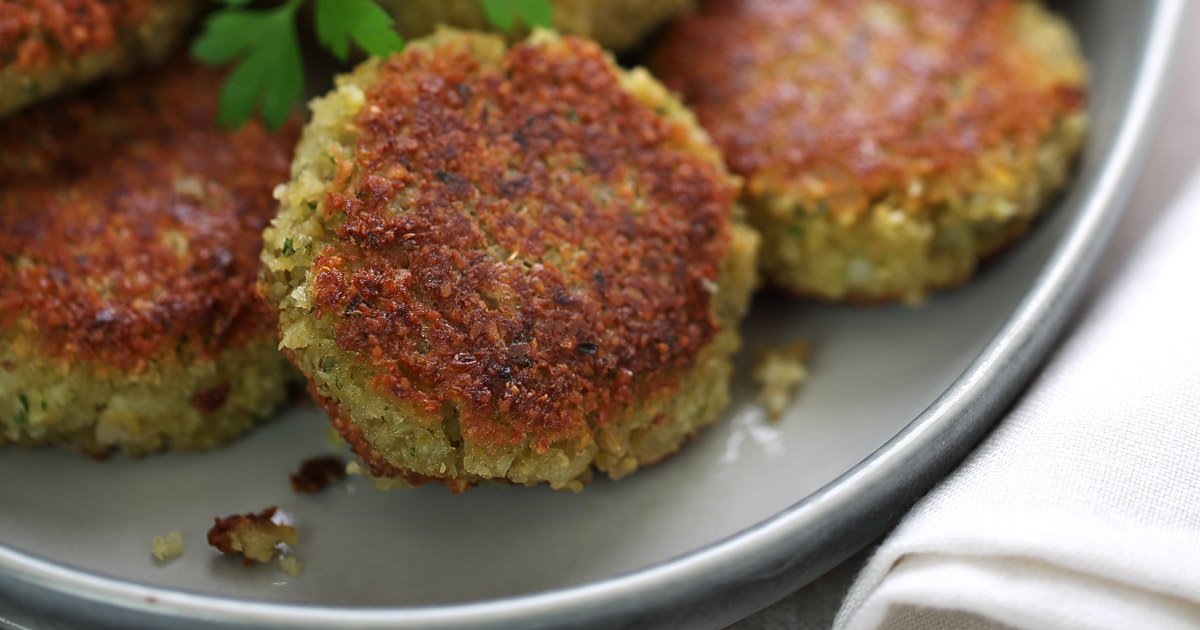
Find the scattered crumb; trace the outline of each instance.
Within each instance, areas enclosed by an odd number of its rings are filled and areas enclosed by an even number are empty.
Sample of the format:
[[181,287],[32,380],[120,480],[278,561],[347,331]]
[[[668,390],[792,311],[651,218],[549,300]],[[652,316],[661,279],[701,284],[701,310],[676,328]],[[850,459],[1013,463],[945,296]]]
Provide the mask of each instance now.
[[371,481],[375,489],[379,491],[388,491],[398,489],[412,489],[414,486],[402,477],[375,477],[358,461],[352,461],[346,465],[346,471],[348,475],[363,477]]
[[287,575],[294,577],[299,576],[303,570],[303,564],[299,559],[294,556],[287,555],[279,557],[279,566]]
[[765,407],[769,419],[778,420],[789,405],[799,385],[806,380],[808,373],[805,363],[809,352],[808,342],[799,341],[780,348],[765,349],[761,352],[753,368],[752,377],[760,386],[759,401]]
[[340,458],[332,456],[324,456],[305,460],[298,471],[291,474],[290,480],[293,491],[300,493],[315,494],[331,484],[345,477],[347,473],[345,464]]
[[250,566],[253,562],[268,563],[274,558],[281,545],[295,546],[297,539],[297,532],[295,528],[282,522],[282,519],[276,517],[277,508],[272,506],[257,514],[232,515],[225,518],[215,518],[213,527],[209,529],[207,536],[208,543],[214,548],[227,555],[243,555],[245,565]]
[[160,562],[165,562],[180,557],[183,551],[183,540],[180,531],[171,531],[165,537],[161,536],[155,536],[152,543],[152,553],[154,558]]

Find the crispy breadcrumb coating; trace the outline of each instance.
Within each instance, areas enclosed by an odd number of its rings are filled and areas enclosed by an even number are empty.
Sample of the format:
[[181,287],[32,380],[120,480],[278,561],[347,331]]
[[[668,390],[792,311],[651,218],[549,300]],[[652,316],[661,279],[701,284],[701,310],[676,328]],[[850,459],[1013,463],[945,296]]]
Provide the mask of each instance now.
[[164,60],[205,4],[200,0],[0,0],[0,116],[7,115],[32,103],[112,74],[129,70],[141,64]]
[[757,235],[743,226],[734,202],[739,188],[690,114],[644,71],[623,72],[592,42],[543,34],[510,48],[491,36],[446,31],[384,62],[369,61],[314,104],[314,117],[297,152],[292,181],[281,193],[281,214],[265,235],[264,291],[281,305],[282,348],[309,378],[311,392],[373,475],[418,484],[437,480],[458,491],[485,479],[579,489],[595,468],[617,478],[672,454],[694,430],[713,421],[728,401],[729,357],[739,344],[736,328],[755,282],[753,269]]
[[286,364],[275,347],[275,314],[255,291],[262,229],[276,213],[270,190],[286,176],[298,123],[272,134],[256,121],[233,133],[217,128],[215,117],[221,74],[180,61],[169,68],[157,69],[0,121],[0,334],[0,443],[69,445],[99,455],[118,449],[134,455],[158,450],[210,448],[240,434],[271,412],[285,394]]
[[1014,0],[730,0],[706,3],[701,10],[671,27],[654,53],[652,65],[668,85],[680,91],[723,150],[732,169],[746,178],[746,195],[751,221],[764,235],[762,263],[769,281],[798,293],[829,300],[919,302],[932,290],[960,284],[972,276],[980,259],[995,253],[1021,235],[1048,199],[1061,187],[1085,136],[1087,72],[1071,27],[1037,3]]

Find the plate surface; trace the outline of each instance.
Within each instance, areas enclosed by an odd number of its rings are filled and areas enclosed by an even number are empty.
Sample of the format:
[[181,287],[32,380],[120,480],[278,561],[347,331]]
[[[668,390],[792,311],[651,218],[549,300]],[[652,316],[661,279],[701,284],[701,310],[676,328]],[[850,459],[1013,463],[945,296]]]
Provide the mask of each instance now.
[[[756,610],[820,575],[882,532],[978,441],[1035,369],[1068,316],[1116,218],[1134,175],[1183,4],[1181,0],[1136,3],[1112,1],[1056,4],[1078,28],[1093,70],[1092,133],[1074,185],[1032,234],[965,289],[932,298],[924,308],[857,309],[807,305],[768,295],[759,296],[747,324],[743,365],[755,348],[805,338],[813,344],[810,379],[780,423],[766,421],[742,369],[728,416],[667,463],[615,483],[602,479],[577,496],[540,489],[486,487],[453,497],[439,487],[378,494],[362,479],[346,481],[314,497],[293,495],[286,478],[304,457],[339,451],[324,439],[324,421],[318,410],[301,404],[230,448],[203,455],[164,455],[133,462],[118,457],[102,463],[55,450],[0,451],[0,591],[41,613],[68,619],[104,619],[111,624],[170,620],[172,625],[455,626],[631,625],[653,622],[712,628]],[[298,523],[304,574],[291,578],[272,565],[247,570],[207,549],[203,535],[213,516],[254,510],[277,504]],[[186,549],[182,559],[157,567],[148,553],[152,537],[173,530],[183,531]]]

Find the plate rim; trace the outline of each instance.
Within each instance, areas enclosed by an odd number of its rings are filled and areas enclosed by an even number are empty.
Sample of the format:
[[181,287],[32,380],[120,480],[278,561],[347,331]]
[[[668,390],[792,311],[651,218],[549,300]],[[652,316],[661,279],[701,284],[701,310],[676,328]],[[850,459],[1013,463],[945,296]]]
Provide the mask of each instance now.
[[[55,563],[0,543],[0,589],[18,592],[60,611],[95,614],[97,604],[121,617],[196,626],[283,626],[303,628],[462,627],[544,627],[556,625],[624,625],[650,622],[715,626],[762,608],[826,572],[879,536],[956,464],[986,435],[1040,364],[1078,304],[1120,216],[1147,150],[1187,0],[1157,0],[1153,8],[1135,79],[1110,152],[1103,159],[1093,185],[1080,193],[1079,208],[1033,285],[1001,328],[957,379],[932,404],[871,455],[812,494],[766,520],[699,549],[634,572],[576,586],[486,601],[428,606],[359,608],[246,601],[169,589],[109,577]],[[64,602],[51,599],[64,595],[75,599]]]

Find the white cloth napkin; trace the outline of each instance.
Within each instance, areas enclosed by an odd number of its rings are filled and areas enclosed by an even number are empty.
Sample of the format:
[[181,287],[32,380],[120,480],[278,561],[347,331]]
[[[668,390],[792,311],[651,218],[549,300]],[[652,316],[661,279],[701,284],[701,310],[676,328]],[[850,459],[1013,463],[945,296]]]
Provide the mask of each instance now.
[[836,618],[835,628],[850,630],[882,628],[1044,628],[1200,628],[1200,176],[1197,172],[1093,303],[1009,416],[967,461],[911,512],[861,571]]

